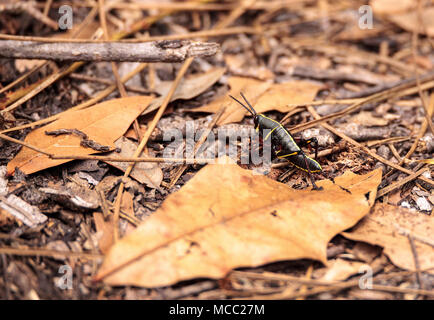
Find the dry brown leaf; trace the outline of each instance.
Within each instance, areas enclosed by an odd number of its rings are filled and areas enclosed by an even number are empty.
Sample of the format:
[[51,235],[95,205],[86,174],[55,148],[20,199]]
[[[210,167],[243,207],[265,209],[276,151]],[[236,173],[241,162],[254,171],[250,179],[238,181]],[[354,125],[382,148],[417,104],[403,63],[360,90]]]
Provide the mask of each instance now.
[[434,247],[417,240],[417,238],[426,239],[433,243],[434,227],[434,218],[432,217],[403,208],[384,204],[376,204],[372,212],[356,226],[354,230],[350,232],[344,232],[342,235],[352,240],[365,242],[384,247],[384,252],[396,266],[408,270],[415,270],[414,258],[407,235],[400,234],[400,230],[407,230],[413,235],[421,270],[434,267]]
[[423,24],[420,20],[417,10],[412,11],[400,14],[392,14],[387,16],[388,19],[403,29],[409,32],[413,32],[417,31],[423,34],[430,36],[434,36],[434,6],[429,8],[424,8],[421,13]]
[[239,105],[239,104],[229,97],[229,94],[239,98],[241,92],[243,92],[251,104],[254,105],[261,94],[262,94],[272,85],[270,83],[244,77],[231,77],[228,81],[230,88],[230,92],[222,97],[218,98],[209,104],[192,110],[195,112],[202,112],[215,113],[219,111],[222,106],[227,106],[223,114],[219,119],[217,123],[218,125],[222,125],[241,121],[244,117],[247,111]]
[[115,244],[108,254],[96,278],[113,285],[136,285],[148,287],[163,286],[198,277],[221,278],[234,268],[258,266],[275,261],[308,258],[326,262],[326,249],[328,241],[342,231],[352,226],[366,214],[375,200],[377,187],[381,180],[381,169],[361,176],[348,172],[332,181],[323,180],[317,183],[325,188],[321,191],[295,190],[283,184],[243,169],[232,163],[208,165],[201,170],[177,192],[169,196],[159,209],[135,230]]
[[[161,169],[157,163],[148,163],[142,162],[135,164],[133,169],[130,174],[131,177],[143,184],[145,184],[149,187],[154,188],[158,188],[160,185],[163,178],[163,173]],[[116,152],[112,152],[107,156],[118,158],[132,158],[137,148],[138,145],[124,137],[120,137],[115,143],[116,147],[121,149],[120,153]],[[114,162],[106,161],[111,165],[119,169],[120,170],[125,171],[130,164],[131,163],[125,162]]]
[[229,67],[229,71],[234,75],[241,75],[245,77],[253,77],[260,80],[269,80],[274,79],[275,76],[273,72],[266,67],[265,66],[251,65],[248,63],[246,63],[246,56],[243,54],[238,54],[234,55],[230,54],[225,54],[224,58],[225,60],[225,64]]
[[220,98],[205,106],[200,107],[192,110],[198,112],[217,112],[222,105],[227,105],[226,110],[219,120],[218,125],[241,121],[248,112],[229,97],[229,94],[239,98],[241,91],[254,107],[257,113],[262,113],[272,110],[276,110],[285,113],[290,111],[295,108],[291,105],[301,103],[305,103],[313,100],[321,86],[312,82],[302,81],[294,81],[285,83],[273,84],[248,78],[236,77],[229,78],[229,84],[231,88],[228,94]]
[[[130,127],[124,135],[124,137],[137,141],[137,137],[135,129],[132,127]],[[147,126],[143,125],[139,125],[139,133],[142,137],[146,132],[147,130]]]
[[45,60],[29,59],[16,59],[15,62],[15,66],[17,70],[21,73],[23,73],[28,70],[30,70],[39,66],[45,63]]
[[263,113],[272,110],[276,110],[283,113],[287,113],[295,108],[289,105],[304,103],[314,100],[318,92],[322,87],[321,85],[306,81],[292,81],[287,83],[274,84],[262,95],[260,97],[254,106],[257,113]]
[[0,208],[0,227],[9,227],[13,225],[16,221],[18,224],[18,225],[22,225],[23,223],[19,220],[17,219],[11,214],[7,211]]
[[371,263],[381,252],[382,250],[380,247],[371,245],[363,242],[357,242],[351,251],[354,256],[359,260],[363,261],[367,263]]
[[350,261],[342,259],[337,259],[332,261],[326,271],[323,277],[321,277],[321,280],[328,281],[341,281],[345,280],[351,276],[359,273],[361,266],[365,265],[365,263],[354,261]]
[[411,0],[370,0],[370,5],[374,13],[374,14],[383,15],[395,14],[408,12],[409,10],[414,9],[417,5],[417,1]]
[[102,213],[98,212],[94,212],[93,215],[96,229],[97,233],[96,234],[98,241],[98,246],[100,250],[103,254],[106,254],[112,245],[114,240],[113,231],[113,223],[111,217],[113,216],[108,216],[108,221],[105,221]]
[[[219,80],[224,73],[226,69],[224,68],[212,68],[212,69],[204,73],[192,75],[181,80],[174,93],[171,98],[170,102],[180,99],[186,100],[191,99],[201,94]],[[163,81],[157,86],[156,90],[161,96],[153,100],[150,106],[144,111],[142,115],[149,113],[156,109],[160,107],[166,96],[173,84],[173,81]]]
[[[64,113],[64,116],[49,124],[33,131],[26,137],[25,141],[30,144],[46,152],[57,155],[74,155],[79,156],[92,154],[98,152],[92,149],[80,146],[80,138],[74,135],[48,136],[44,132],[60,129],[77,129],[87,134],[90,139],[102,145],[107,145],[113,147],[113,143],[126,131],[131,124],[149,104],[153,98],[149,96],[134,96],[106,101],[83,110],[73,111]],[[8,174],[12,174],[17,167],[26,174],[30,174],[44,169],[65,163],[72,160],[52,160],[47,156],[37,152],[28,148],[22,148],[15,158],[10,161],[7,166]]]
[[353,123],[361,125],[370,127],[371,126],[385,126],[388,124],[388,120],[382,118],[376,117],[373,116],[371,112],[361,111],[363,112],[360,112],[356,115],[352,117],[350,122]]

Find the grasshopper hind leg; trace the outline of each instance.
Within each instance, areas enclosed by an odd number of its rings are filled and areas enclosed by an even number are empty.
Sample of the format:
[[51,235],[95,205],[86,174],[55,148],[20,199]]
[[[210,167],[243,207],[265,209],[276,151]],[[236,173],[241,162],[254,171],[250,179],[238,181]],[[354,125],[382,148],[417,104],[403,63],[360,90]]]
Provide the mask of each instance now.
[[303,154],[302,154],[306,165],[307,173],[313,187],[313,189],[319,191],[319,190],[323,190],[323,187],[318,187],[316,184],[311,171],[306,157],[303,152]]

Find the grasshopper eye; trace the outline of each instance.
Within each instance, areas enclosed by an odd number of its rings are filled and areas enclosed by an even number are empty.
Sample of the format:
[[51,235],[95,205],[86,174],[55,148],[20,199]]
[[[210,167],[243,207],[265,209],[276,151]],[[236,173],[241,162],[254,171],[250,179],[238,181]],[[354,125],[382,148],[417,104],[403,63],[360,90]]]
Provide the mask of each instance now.
[[258,116],[255,116],[254,120],[254,124],[255,128],[259,128],[259,121]]

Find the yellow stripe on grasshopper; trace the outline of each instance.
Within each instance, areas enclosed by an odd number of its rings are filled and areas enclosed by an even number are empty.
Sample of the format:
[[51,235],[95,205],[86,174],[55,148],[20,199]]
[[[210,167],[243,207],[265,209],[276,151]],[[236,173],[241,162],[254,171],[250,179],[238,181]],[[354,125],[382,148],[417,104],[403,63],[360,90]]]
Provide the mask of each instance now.
[[265,142],[269,137],[270,137],[274,130],[275,130],[280,126],[277,126],[275,127],[268,133],[264,139]]
[[296,155],[300,152],[293,152],[295,153],[285,154],[287,155],[278,156],[278,158],[283,158]]

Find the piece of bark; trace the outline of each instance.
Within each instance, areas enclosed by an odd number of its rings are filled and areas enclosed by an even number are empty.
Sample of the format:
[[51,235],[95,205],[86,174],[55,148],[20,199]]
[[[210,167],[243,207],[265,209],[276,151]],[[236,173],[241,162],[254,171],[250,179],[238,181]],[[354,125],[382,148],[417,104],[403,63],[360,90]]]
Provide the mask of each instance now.
[[30,41],[4,40],[0,40],[0,57],[7,58],[14,58],[37,59],[64,61],[93,61],[148,62],[179,62],[184,60],[189,57],[203,57],[215,55],[219,49],[218,43],[210,43],[182,40],[160,41],[137,43],[110,42],[104,43],[68,42],[53,43]]
[[40,211],[36,206],[33,206],[11,193],[8,197],[0,196],[0,210],[4,210],[16,218],[21,221],[26,225],[30,227],[35,227],[39,224],[45,223],[48,218],[43,214]]

